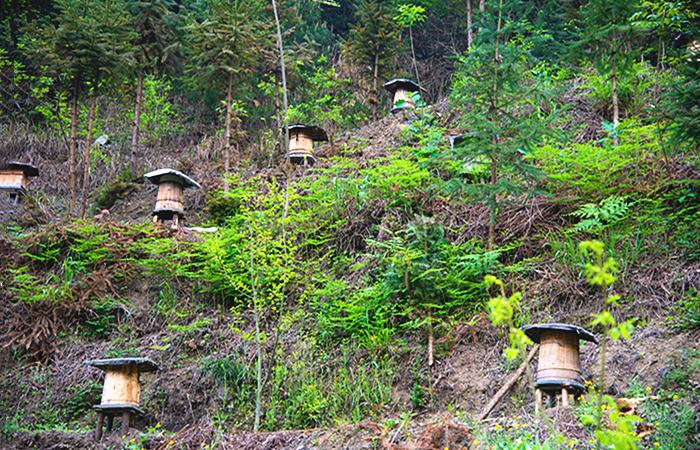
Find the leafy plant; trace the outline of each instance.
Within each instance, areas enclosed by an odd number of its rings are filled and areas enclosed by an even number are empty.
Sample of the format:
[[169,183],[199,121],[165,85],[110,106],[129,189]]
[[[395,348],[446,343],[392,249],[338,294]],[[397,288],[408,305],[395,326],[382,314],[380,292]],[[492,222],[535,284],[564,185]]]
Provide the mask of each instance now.
[[626,219],[631,205],[629,201],[623,196],[613,195],[602,200],[597,204],[589,203],[582,206],[571,214],[579,219],[578,223],[570,229],[570,233],[578,233],[583,232],[591,234],[596,234],[607,228],[611,227],[621,222]]

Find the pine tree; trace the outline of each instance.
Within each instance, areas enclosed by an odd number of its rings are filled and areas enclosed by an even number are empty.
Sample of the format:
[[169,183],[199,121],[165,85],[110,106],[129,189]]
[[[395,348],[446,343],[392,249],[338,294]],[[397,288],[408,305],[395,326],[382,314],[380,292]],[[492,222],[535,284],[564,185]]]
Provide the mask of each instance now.
[[369,81],[369,101],[373,120],[377,120],[377,108],[379,101],[379,80],[386,77],[392,67],[392,57],[397,46],[398,32],[396,25],[392,18],[390,9],[385,2],[378,0],[360,0],[356,12],[356,24],[352,27],[349,40],[347,45],[347,49],[355,65],[360,68],[364,78]]
[[[581,40],[578,47],[582,50],[583,56],[591,61],[600,75],[609,77],[611,89],[612,122],[615,127],[619,123],[620,113],[618,93],[618,83],[620,76],[630,71],[639,49],[634,46],[635,29],[630,20],[638,8],[638,0],[592,0],[581,6],[582,21],[580,27]],[[614,137],[614,145],[617,145],[617,137]]]
[[138,161],[140,134],[140,122],[143,99],[143,84],[145,75],[164,70],[178,46],[176,31],[178,24],[178,17],[173,11],[174,3],[170,0],[128,0],[126,6],[130,14],[131,23],[136,34],[135,53],[136,86],[135,91],[134,116],[131,145],[131,172],[134,177],[138,172]]
[[490,245],[494,244],[496,223],[503,201],[510,195],[517,195],[527,192],[527,182],[538,174],[536,169],[523,158],[523,154],[539,143],[547,132],[546,123],[551,118],[548,93],[541,88],[529,69],[527,46],[509,40],[516,24],[504,20],[510,8],[501,1],[484,16],[495,19],[491,23],[484,21],[484,27],[477,36],[477,45],[460,61],[458,70],[455,76],[450,100],[455,109],[461,113],[459,122],[462,128],[468,132],[468,136],[448,157],[459,160],[466,173],[470,166],[483,166],[489,174],[483,179],[473,182],[464,177],[454,177],[451,187],[458,192],[464,192],[487,204],[490,211],[488,239]]
[[54,77],[63,82],[70,92],[71,110],[71,134],[69,152],[69,184],[71,208],[74,212],[77,208],[76,158],[79,103],[85,95],[89,95],[89,123],[83,161],[83,182],[81,210],[81,216],[85,215],[89,190],[90,157],[92,130],[96,105],[96,97],[103,81],[119,76],[132,57],[132,35],[129,29],[128,18],[122,2],[113,2],[109,0],[56,0],[55,5],[58,12],[53,22],[46,25],[37,31],[37,37],[27,50],[39,67],[48,67]]
[[[271,35],[268,22],[264,16],[265,1],[257,0],[207,0],[203,18],[193,17],[188,27],[189,33],[188,45],[193,65],[187,70],[196,77],[225,94],[225,129],[224,170],[228,174],[230,162],[233,116],[233,98],[236,81],[243,75],[253,71],[257,62],[267,57],[273,47],[270,41]],[[228,189],[226,181],[224,187]]]

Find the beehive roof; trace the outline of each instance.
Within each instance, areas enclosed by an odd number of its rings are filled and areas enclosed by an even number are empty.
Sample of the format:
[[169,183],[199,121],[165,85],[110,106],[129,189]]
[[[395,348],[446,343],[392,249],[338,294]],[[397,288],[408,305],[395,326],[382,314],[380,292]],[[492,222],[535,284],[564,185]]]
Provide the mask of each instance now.
[[522,328],[525,334],[536,343],[540,342],[541,335],[543,331],[554,330],[578,334],[579,339],[597,343],[598,341],[594,334],[580,327],[574,325],[562,323],[546,323],[544,324],[539,324],[529,325]]
[[469,138],[472,137],[476,136],[476,132],[466,132],[459,134],[450,136],[450,141],[452,149],[453,148],[457,146],[458,146]]
[[394,94],[397,90],[402,89],[410,91],[417,91],[424,90],[422,87],[412,80],[405,78],[397,78],[391,80],[384,84],[384,88],[390,92]]
[[185,188],[201,188],[201,185],[190,177],[179,171],[173,169],[166,168],[162,169],[159,169],[145,174],[144,177],[150,182],[157,185],[169,181],[180,184]]
[[107,370],[112,368],[135,365],[142,372],[150,372],[158,370],[158,366],[153,361],[148,358],[134,357],[125,357],[121,358],[99,359],[85,361],[84,364],[98,368],[102,370]]
[[298,130],[303,131],[310,135],[311,139],[315,141],[328,141],[328,137],[326,132],[321,128],[317,126],[311,126],[300,124],[289,125],[288,129],[290,132],[294,130]]
[[0,166],[0,170],[21,170],[28,177],[34,177],[40,175],[37,167],[31,164],[17,161],[11,161],[5,163]]

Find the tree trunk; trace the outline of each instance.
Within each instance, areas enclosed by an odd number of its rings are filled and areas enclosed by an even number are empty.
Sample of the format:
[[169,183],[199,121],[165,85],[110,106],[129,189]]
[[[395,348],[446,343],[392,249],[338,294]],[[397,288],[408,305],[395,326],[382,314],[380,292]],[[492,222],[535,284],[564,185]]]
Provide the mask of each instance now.
[[473,44],[473,29],[472,31],[473,24],[473,20],[472,13],[473,15],[472,6],[472,0],[467,0],[467,47],[469,51]]
[[434,363],[434,333],[432,321],[432,316],[430,312],[428,312],[428,337],[427,352],[428,366],[431,367]]
[[[488,249],[492,249],[495,241],[495,227],[498,216],[497,194],[492,191],[493,198],[490,206],[490,210],[488,228],[488,239],[487,243]],[[498,162],[496,156],[491,156],[491,169],[490,182],[492,187],[498,182]],[[495,146],[497,144],[495,135],[492,139]]]
[[279,72],[275,69],[275,103],[276,121],[277,137],[279,145],[280,154],[285,155],[284,140],[282,133],[284,132],[283,127],[283,123],[281,113],[281,103],[279,91],[280,89],[280,77]]
[[373,72],[372,96],[374,97],[371,100],[371,110],[372,120],[375,121],[377,120],[377,108],[379,100],[378,87],[378,81],[379,59],[379,53],[377,50],[375,53]]
[[[492,94],[490,110],[491,120],[495,123],[497,120],[498,96],[497,83],[498,71],[500,63],[500,55],[499,50],[501,26],[502,26],[502,12],[503,0],[500,0],[498,11],[497,30],[495,38],[494,63],[494,70]],[[490,207],[490,213],[488,231],[488,248],[492,249],[495,239],[495,227],[498,214],[497,194],[493,191],[491,195],[493,195],[492,201]],[[498,159],[496,155],[496,149],[498,145],[498,135],[493,135],[491,139],[493,147],[493,152],[491,156],[491,171],[490,182],[493,187],[498,182]]]
[[[612,66],[612,73],[611,80],[612,84],[611,88],[612,96],[613,118],[613,123],[616,128],[619,123],[619,106],[618,95],[617,76],[617,72],[616,55],[617,54],[613,53]],[[619,142],[617,135],[617,129],[614,130],[615,135],[613,137],[613,145],[617,146]]]
[[412,32],[412,27],[409,27],[409,34],[411,47],[413,62],[414,67],[415,71],[416,79],[417,84],[420,85],[420,80],[419,73],[417,65],[417,59],[416,59],[414,43]]
[[282,81],[283,97],[283,111],[284,133],[284,155],[286,160],[289,161],[289,141],[288,118],[288,99],[287,84],[285,62],[283,40],[276,1],[272,0],[273,11],[276,23],[277,39],[278,48],[280,56],[280,65]]
[[88,120],[88,126],[86,144],[85,144],[83,180],[80,217],[84,219],[86,214],[89,194],[90,159],[90,154],[94,122],[94,118],[96,106],[96,100],[97,96],[94,92],[90,100]]
[[224,170],[224,176],[223,185],[225,194],[229,191],[228,178],[230,166],[230,152],[232,136],[231,130],[232,100],[232,96],[233,74],[230,73],[228,79],[226,99],[225,125]]
[[261,417],[262,399],[262,390],[263,386],[262,373],[262,349],[260,325],[260,313],[258,309],[257,301],[255,301],[254,310],[254,316],[256,335],[256,381],[255,410],[254,427],[253,431],[258,431]]
[[138,171],[138,151],[140,136],[140,127],[141,111],[143,99],[143,82],[144,76],[143,71],[139,70],[137,82],[135,103],[134,108],[134,118],[132,134],[131,151],[131,168],[132,176],[136,178]]
[[71,109],[71,137],[69,151],[69,174],[70,210],[72,216],[77,210],[76,167],[77,130],[78,114],[78,87],[76,82],[73,93]]

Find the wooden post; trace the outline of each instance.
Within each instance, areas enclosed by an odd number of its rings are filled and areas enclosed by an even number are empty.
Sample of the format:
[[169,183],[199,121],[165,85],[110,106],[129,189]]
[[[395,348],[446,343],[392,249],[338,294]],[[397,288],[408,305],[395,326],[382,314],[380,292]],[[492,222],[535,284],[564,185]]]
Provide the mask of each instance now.
[[98,412],[98,420],[95,432],[95,438],[98,443],[101,440],[104,420],[104,415],[102,412]]
[[562,388],[562,392],[561,396],[562,400],[562,406],[567,407],[569,406],[569,397],[568,392],[566,388]]
[[122,421],[121,434],[124,435],[128,434],[130,422],[130,414],[127,410],[122,413]]
[[535,388],[535,415],[539,415],[542,409],[542,392],[539,388]]

